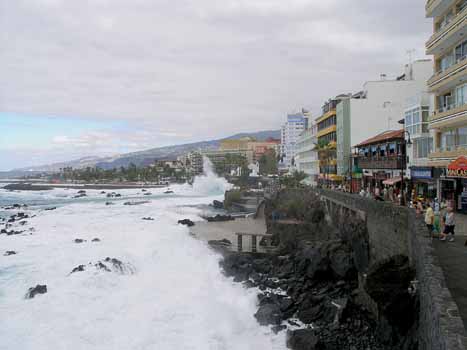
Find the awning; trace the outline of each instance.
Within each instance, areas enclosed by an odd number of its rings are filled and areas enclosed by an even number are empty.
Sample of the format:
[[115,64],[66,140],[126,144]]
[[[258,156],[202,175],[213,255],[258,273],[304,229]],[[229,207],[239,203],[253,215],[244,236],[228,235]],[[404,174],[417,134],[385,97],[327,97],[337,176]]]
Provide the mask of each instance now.
[[401,181],[401,178],[400,177],[396,177],[394,178],[390,178],[386,180],[383,181],[383,184],[386,185],[393,185]]

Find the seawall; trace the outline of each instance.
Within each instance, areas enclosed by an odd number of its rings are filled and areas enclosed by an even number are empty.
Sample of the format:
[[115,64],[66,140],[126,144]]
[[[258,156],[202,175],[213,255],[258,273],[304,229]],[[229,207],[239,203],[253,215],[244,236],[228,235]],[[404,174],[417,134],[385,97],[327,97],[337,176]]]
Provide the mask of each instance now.
[[[359,266],[360,281],[363,285],[367,274],[379,265],[393,258],[403,256],[408,257],[411,266],[416,272],[416,277],[413,284],[419,299],[418,327],[414,335],[418,338],[419,350],[461,350],[466,349],[466,334],[458,308],[447,287],[444,275],[434,251],[428,232],[422,218],[416,216],[413,210],[388,203],[380,202],[341,192],[320,189],[316,190],[325,204],[329,223],[337,227],[344,227],[356,217],[365,223],[366,229],[365,235],[368,243],[367,251],[359,244],[361,250]],[[372,301],[369,295],[367,302],[370,310]],[[365,262],[365,252],[368,256]]]

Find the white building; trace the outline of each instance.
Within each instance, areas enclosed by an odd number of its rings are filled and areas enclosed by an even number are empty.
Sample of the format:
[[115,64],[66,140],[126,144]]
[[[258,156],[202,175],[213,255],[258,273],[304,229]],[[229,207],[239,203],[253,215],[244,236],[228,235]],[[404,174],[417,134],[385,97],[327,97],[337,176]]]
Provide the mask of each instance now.
[[408,99],[404,116],[404,121],[405,137],[408,142],[410,137],[411,144],[407,144],[406,151],[408,160],[406,173],[413,183],[417,196],[428,198],[433,198],[437,197],[437,182],[435,179],[435,170],[430,164],[428,155],[433,151],[433,137],[428,128],[429,121],[428,120],[434,105],[434,95],[424,92]]
[[282,158],[282,166],[290,169],[290,168],[295,166],[295,158],[297,151],[297,142],[299,138],[301,133],[308,127],[308,118],[309,112],[302,110],[302,112],[288,115],[286,123],[282,126],[281,131],[281,139],[280,154]]
[[298,171],[302,171],[308,176],[306,180],[309,184],[313,185],[317,185],[317,179],[319,175],[319,163],[318,154],[315,148],[317,143],[317,124],[313,123],[311,127],[302,132],[302,133],[297,141],[297,153],[296,157],[297,169]]
[[381,80],[366,82],[363,87],[363,91],[342,99],[337,106],[337,125],[336,129],[337,139],[337,175],[345,175],[349,174],[351,147],[373,136],[388,130],[395,130],[403,128],[398,122],[404,114],[406,107],[406,101],[408,97],[417,95],[426,90],[426,82],[431,77],[433,69],[431,60],[418,60],[405,66],[402,75],[394,79],[387,79],[385,75],[381,75]]

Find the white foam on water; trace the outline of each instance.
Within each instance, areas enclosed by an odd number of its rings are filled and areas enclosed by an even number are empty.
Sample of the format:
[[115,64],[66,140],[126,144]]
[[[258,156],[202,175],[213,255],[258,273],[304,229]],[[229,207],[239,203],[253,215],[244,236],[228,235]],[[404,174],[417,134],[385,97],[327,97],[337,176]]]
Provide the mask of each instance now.
[[[145,349],[255,350],[285,349],[285,334],[274,335],[269,328],[259,326],[253,316],[256,311],[256,291],[247,289],[222,275],[218,265],[219,256],[209,249],[206,244],[191,237],[186,227],[177,224],[178,220],[184,218],[199,220],[200,210],[190,206],[209,203],[220,197],[168,197],[142,205],[125,207],[121,202],[110,207],[98,202],[69,204],[52,211],[36,211],[37,216],[27,221],[37,230],[31,235],[0,236],[0,349],[42,350],[57,349]],[[135,274],[129,275],[100,271],[91,266],[86,266],[86,271],[69,274],[73,268],[81,264],[94,263],[107,257],[117,258],[135,268]],[[23,299],[27,289],[37,284],[46,284],[49,292],[29,300]],[[194,186],[193,191],[214,191],[202,178],[200,187]],[[18,250],[18,255],[3,257],[4,250]],[[72,241],[76,238],[87,239],[85,243],[77,244]],[[155,217],[155,221],[142,221],[145,216]],[[101,243],[90,242],[95,237],[101,238]],[[131,195],[136,191],[125,190],[125,195]]]

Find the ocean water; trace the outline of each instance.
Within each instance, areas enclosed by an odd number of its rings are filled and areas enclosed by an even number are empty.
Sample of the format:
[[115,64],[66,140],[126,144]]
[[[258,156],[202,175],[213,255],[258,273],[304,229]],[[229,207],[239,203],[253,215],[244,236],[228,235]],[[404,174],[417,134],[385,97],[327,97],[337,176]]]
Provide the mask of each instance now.
[[[275,334],[267,327],[259,326],[253,316],[256,310],[256,290],[247,289],[222,275],[218,265],[220,257],[204,243],[191,237],[187,228],[176,223],[180,219],[187,218],[197,221],[214,199],[222,199],[223,192],[229,185],[208,171],[206,176],[198,178],[193,186],[173,186],[174,195],[163,194],[164,189],[151,189],[152,196],[144,196],[140,190],[118,190],[124,197],[110,206],[105,205],[107,198],[98,191],[87,191],[88,198],[70,199],[77,191],[61,189],[41,192],[7,192],[0,189],[0,203],[26,203],[30,205],[24,212],[35,217],[28,219],[26,225],[12,228],[26,230],[22,235],[0,236],[0,349],[55,349],[97,349],[101,350],[132,349],[198,349],[202,350],[241,349],[285,349],[285,333]],[[123,273],[115,269],[108,273],[93,266],[107,257],[120,259],[125,265]],[[37,284],[47,284],[48,293],[25,300],[26,291]],[[131,206],[122,205],[127,200],[150,200],[146,204]],[[85,271],[69,274],[77,265],[85,265]],[[18,251],[17,255],[3,256],[5,250]],[[57,206],[57,210],[45,211],[43,206]],[[86,239],[82,244],[73,243],[76,238]],[[141,220],[146,216],[154,217],[154,221]],[[97,237],[101,242],[90,242]]]

